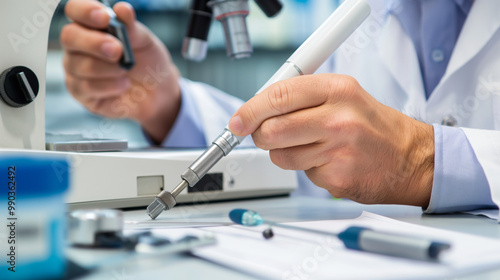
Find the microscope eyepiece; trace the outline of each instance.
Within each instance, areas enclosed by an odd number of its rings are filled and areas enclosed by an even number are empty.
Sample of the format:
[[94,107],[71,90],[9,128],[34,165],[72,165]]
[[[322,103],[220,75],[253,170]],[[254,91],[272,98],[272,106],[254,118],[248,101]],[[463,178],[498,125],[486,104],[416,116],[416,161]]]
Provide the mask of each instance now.
[[209,0],[193,0],[191,10],[191,16],[189,22],[188,31],[183,43],[182,50],[183,58],[194,61],[202,61],[206,57],[207,49],[207,40],[212,18],[212,9],[207,4]]
[[[194,61],[201,61],[206,57],[208,32],[210,28],[212,12],[216,20],[220,21],[223,27],[227,54],[231,59],[238,59],[250,57],[253,51],[248,32],[246,21],[249,11],[248,0],[192,0],[191,13],[187,34],[183,42],[182,51],[184,58]],[[255,0],[257,4],[268,17],[272,17],[278,14],[282,7],[282,3],[278,0]]]

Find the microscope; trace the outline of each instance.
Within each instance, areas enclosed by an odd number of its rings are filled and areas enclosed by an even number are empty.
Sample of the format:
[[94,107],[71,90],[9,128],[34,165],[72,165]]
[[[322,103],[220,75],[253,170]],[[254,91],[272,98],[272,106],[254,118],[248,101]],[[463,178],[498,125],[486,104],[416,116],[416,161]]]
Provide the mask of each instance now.
[[[96,207],[121,208],[147,206],[164,187],[173,185],[179,179],[179,175],[199,154],[201,150],[135,150],[86,152],[70,151],[48,151],[46,147],[45,114],[45,81],[48,34],[51,20],[60,0],[31,0],[17,1],[11,0],[7,6],[0,10],[1,31],[5,40],[0,41],[0,156],[3,151],[15,151],[23,155],[57,155],[67,158],[70,165],[70,187],[67,201],[71,209]],[[293,172],[282,170],[272,164],[267,153],[254,148],[237,151],[219,164],[206,176],[206,180],[193,188],[189,188],[179,195],[178,202],[203,203],[210,201],[288,194],[298,186]],[[97,147],[96,141],[86,143],[78,142],[79,146]]]
[[28,1],[9,1],[0,11],[0,15],[2,23],[0,27],[4,40],[0,40],[0,98],[0,147],[5,148],[40,150],[45,150],[45,80],[48,34],[51,21],[54,12],[60,0],[30,0]]
[[[248,0],[192,0],[191,13],[187,34],[182,47],[182,53],[185,59],[200,62],[206,57],[207,49],[207,39],[211,24],[212,17],[221,22],[224,30],[224,34],[226,45],[227,56],[233,59],[240,59],[250,57],[253,51],[248,32],[246,22],[246,18],[249,13],[249,9]],[[282,5],[279,0],[254,0],[260,9],[265,13],[267,17],[273,17],[280,12]]]

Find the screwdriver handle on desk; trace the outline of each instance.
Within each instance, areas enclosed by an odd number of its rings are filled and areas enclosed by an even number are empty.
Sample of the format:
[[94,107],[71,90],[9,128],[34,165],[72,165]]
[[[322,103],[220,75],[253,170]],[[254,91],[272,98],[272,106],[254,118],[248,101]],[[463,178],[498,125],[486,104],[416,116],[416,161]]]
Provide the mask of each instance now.
[[353,226],[340,233],[338,236],[343,242],[347,248],[362,251],[407,258],[426,261],[437,261],[441,252],[450,248],[450,244],[446,243],[438,242],[423,238],[377,231],[362,227],[355,227]]

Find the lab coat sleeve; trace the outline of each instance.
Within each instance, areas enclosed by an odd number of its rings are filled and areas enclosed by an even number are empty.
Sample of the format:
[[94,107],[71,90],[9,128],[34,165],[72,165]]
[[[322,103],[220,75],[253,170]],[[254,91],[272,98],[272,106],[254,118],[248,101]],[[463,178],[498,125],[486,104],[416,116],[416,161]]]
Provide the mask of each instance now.
[[[233,114],[243,103],[243,101],[206,84],[198,82],[194,82],[187,79],[181,78],[179,81],[182,98],[180,111],[171,130],[161,145],[165,147],[207,147],[223,130],[228,123],[230,118]],[[254,146],[251,137],[247,137],[238,147],[243,147]]]
[[431,199],[428,208],[424,211],[427,213],[441,213],[473,210],[483,208],[495,208],[496,206],[492,199],[490,191],[489,184],[484,171],[471,145],[462,129],[443,126],[435,124],[434,126],[435,144],[435,162],[433,186],[432,190]]
[[500,131],[496,130],[487,130],[466,128],[462,128],[474,151],[480,164],[484,171],[490,187],[491,197],[498,207],[500,204]]

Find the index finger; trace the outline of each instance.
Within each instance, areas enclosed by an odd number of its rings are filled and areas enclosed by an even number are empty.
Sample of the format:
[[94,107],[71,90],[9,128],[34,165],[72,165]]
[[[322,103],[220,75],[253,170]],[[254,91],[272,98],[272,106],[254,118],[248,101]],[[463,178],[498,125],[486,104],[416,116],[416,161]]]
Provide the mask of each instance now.
[[103,29],[109,24],[110,18],[106,10],[106,7],[101,3],[97,1],[79,0],[70,0],[65,7],[65,13],[67,17],[71,20],[75,22],[94,29]]
[[278,82],[273,84],[249,100],[238,109],[229,122],[229,128],[233,134],[240,136],[248,135],[254,132],[265,120],[275,116],[278,116],[304,109],[318,106],[326,102],[331,91],[328,80],[333,78],[333,74],[322,74],[320,75],[307,75],[293,78]]

